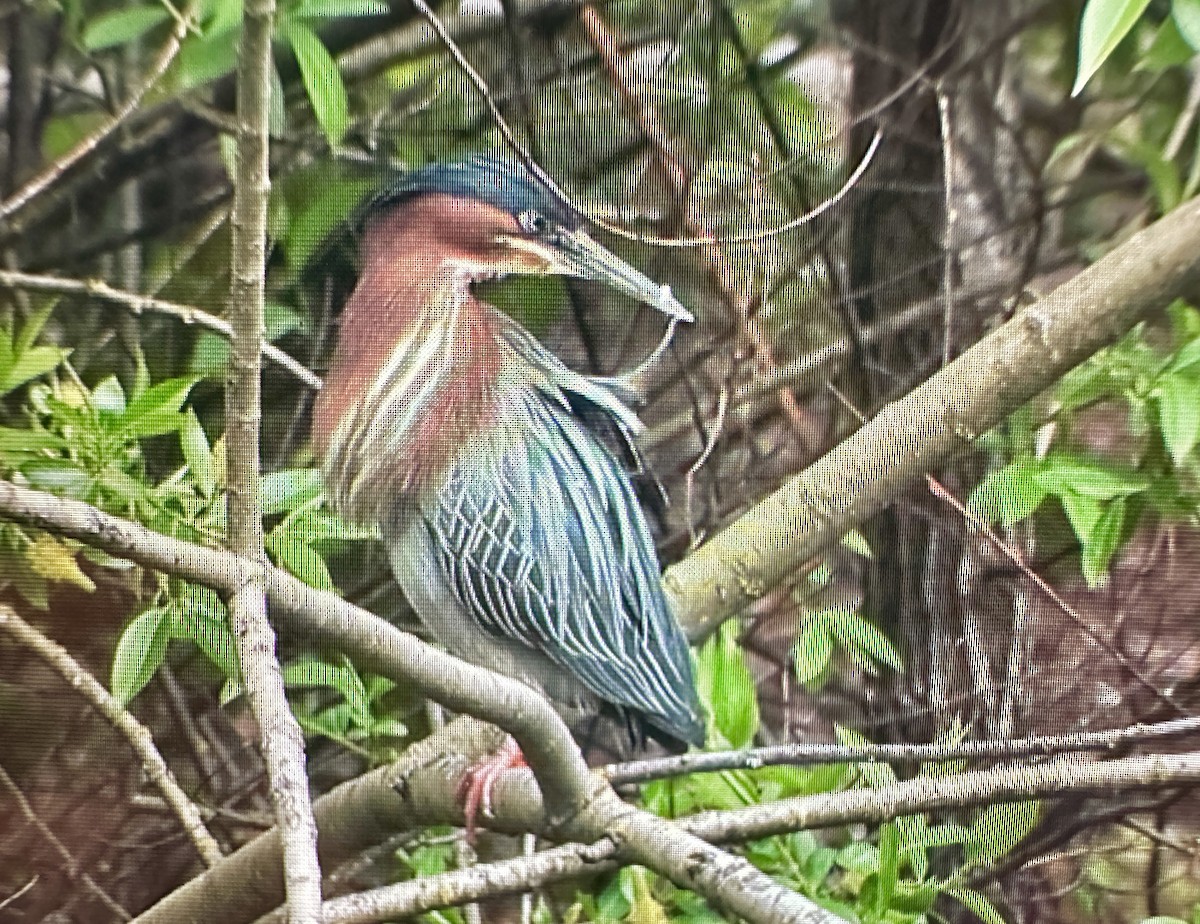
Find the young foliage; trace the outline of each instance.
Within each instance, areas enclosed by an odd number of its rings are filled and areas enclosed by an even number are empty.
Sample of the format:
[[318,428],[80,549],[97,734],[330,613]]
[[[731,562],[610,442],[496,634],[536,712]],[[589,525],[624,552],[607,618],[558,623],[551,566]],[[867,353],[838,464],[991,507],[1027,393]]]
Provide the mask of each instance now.
[[[985,521],[1010,526],[1028,518],[1051,499],[1059,505],[1080,546],[1082,573],[1091,588],[1105,582],[1111,560],[1123,541],[1149,512],[1168,518],[1191,517],[1200,501],[1200,458],[1196,452],[1200,429],[1200,312],[1179,301],[1170,307],[1171,328],[1167,344],[1162,332],[1143,325],[1066,376],[1057,387],[1043,420],[1022,411],[1009,420],[1007,436],[990,438],[994,446],[1011,457],[1008,463],[990,473],[969,497],[968,507]],[[1125,428],[1131,440],[1120,443],[1125,458],[1114,459],[1088,449],[1073,437],[1076,423],[1096,409],[1109,411],[1109,426]]]
[[1084,8],[1080,27],[1078,71],[1071,95],[1077,95],[1133,27],[1149,5],[1150,0],[1089,0]]

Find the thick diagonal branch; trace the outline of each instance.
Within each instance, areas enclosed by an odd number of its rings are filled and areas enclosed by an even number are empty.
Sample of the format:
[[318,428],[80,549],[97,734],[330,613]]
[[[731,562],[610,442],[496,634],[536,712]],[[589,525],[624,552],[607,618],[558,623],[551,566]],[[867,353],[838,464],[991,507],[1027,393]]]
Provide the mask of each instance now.
[[882,509],[912,481],[971,445],[972,441],[1101,348],[1113,342],[1143,318],[1192,291],[1200,282],[1200,200],[1193,199],[1142,231],[1041,300],[1023,310],[907,396],[885,407],[873,420],[665,573],[664,582],[692,639],[705,637],[716,625],[794,574],[803,562]]

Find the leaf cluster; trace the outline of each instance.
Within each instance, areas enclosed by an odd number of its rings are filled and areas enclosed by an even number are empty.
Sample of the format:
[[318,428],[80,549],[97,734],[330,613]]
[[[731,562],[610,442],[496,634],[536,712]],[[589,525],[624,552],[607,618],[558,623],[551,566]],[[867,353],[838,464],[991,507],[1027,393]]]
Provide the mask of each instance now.
[[[1124,540],[1148,514],[1171,519],[1193,519],[1200,500],[1200,459],[1196,451],[1200,435],[1200,312],[1181,301],[1169,308],[1171,324],[1167,334],[1147,325],[1140,326],[1119,343],[1092,358],[1063,379],[1047,402],[1014,415],[1003,434],[994,434],[989,441],[1009,461],[989,474],[970,496],[969,507],[986,521],[1009,526],[1026,520],[1050,501],[1059,505],[1079,545],[1082,572],[1089,586],[1096,587],[1106,580],[1109,564]],[[1100,414],[1106,426],[1128,437],[1119,441],[1120,455],[1091,449],[1079,435]]]

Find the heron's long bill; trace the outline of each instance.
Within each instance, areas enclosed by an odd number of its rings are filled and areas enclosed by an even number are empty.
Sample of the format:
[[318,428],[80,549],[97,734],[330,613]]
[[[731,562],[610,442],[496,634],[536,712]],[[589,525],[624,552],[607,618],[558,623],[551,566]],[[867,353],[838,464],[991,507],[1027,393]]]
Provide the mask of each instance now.
[[690,322],[695,318],[676,298],[668,285],[657,283],[598,243],[583,231],[557,228],[552,241],[547,241],[551,246],[554,271],[566,275],[572,275],[606,284],[640,302],[648,305],[679,321]]

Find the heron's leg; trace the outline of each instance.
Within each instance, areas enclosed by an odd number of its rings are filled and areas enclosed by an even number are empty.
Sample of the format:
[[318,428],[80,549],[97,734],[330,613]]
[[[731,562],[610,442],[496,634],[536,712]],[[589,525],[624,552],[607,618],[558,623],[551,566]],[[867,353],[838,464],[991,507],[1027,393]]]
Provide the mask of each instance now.
[[459,784],[457,792],[458,798],[462,801],[468,842],[474,843],[476,835],[476,818],[481,808],[485,817],[492,817],[492,794],[495,784],[503,772],[510,769],[528,766],[518,744],[508,735],[498,751],[468,768]]

